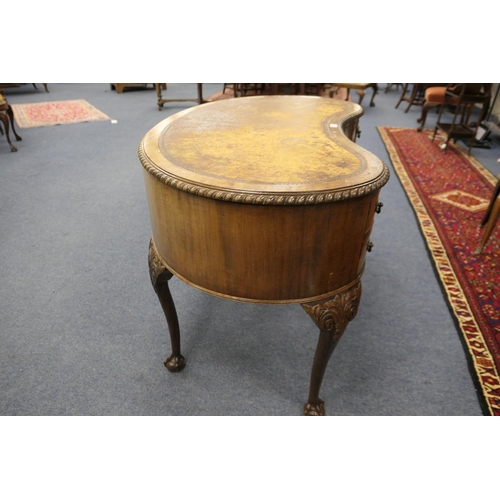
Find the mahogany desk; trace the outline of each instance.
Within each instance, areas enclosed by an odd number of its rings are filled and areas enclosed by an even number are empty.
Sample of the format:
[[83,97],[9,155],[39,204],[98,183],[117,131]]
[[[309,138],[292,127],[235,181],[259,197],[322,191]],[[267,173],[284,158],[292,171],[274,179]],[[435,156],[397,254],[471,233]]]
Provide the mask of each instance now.
[[181,370],[186,364],[180,350],[179,323],[167,282],[174,275],[202,291],[232,300],[273,304],[300,303],[321,331],[312,369],[309,397],[304,409],[305,415],[324,415],[324,403],[318,395],[329,358],[348,324],[356,315],[361,293],[361,276],[364,269],[366,251],[371,249],[369,238],[375,213],[380,210],[379,193],[389,178],[388,168],[375,156],[353,143],[363,108],[354,103],[313,96],[258,96],[212,102],[187,109],[164,120],[148,132],[139,145],[139,157],[142,162],[152,227],[149,257],[150,277],[168,322],[173,352],[164,363],[171,372]]

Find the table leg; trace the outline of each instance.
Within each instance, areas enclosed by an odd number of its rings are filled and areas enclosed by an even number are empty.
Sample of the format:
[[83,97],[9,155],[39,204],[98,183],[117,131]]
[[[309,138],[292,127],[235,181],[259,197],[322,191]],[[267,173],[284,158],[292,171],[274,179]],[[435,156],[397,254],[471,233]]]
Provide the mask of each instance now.
[[161,84],[159,83],[154,83],[155,88],[157,95],[157,99],[158,109],[161,111],[163,108],[163,102],[161,90]]
[[375,107],[374,99],[378,92],[378,84],[376,83],[372,83],[371,86],[373,89],[373,93],[372,98],[370,102],[370,106],[373,107]]
[[197,83],[198,102],[198,104],[202,104],[204,103],[203,96],[202,83]]
[[319,398],[320,388],[329,359],[348,324],[356,316],[361,296],[361,284],[359,280],[353,287],[323,301],[311,304],[301,304],[304,309],[320,329],[320,333],[312,368],[308,401],[304,406],[304,414],[308,416],[325,416],[324,401]]
[[185,365],[185,358],[181,355],[180,348],[180,332],[177,314],[175,307],[168,285],[168,281],[172,278],[173,274],[163,265],[156,252],[152,239],[150,242],[148,258],[151,282],[160,302],[166,318],[170,334],[171,341],[172,353],[166,360],[164,364],[167,369],[172,372],[176,372],[182,370]]
[[365,93],[365,90],[363,89],[357,89],[356,92],[359,96],[359,99],[358,104],[361,106]]

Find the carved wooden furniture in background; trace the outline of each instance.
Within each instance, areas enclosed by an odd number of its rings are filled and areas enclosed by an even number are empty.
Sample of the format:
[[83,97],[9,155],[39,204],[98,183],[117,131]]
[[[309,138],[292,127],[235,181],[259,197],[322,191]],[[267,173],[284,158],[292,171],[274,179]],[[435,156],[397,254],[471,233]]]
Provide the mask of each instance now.
[[[43,85],[46,92],[49,92],[48,87],[46,83],[42,83],[42,85]],[[33,83],[34,88],[38,90],[35,83]]]
[[[13,88],[20,87],[21,84],[19,83],[0,83],[0,88]],[[49,92],[48,87],[46,83],[41,84],[43,85],[46,92]],[[38,89],[35,83],[32,83],[33,86],[37,91]]]
[[223,86],[223,94],[227,88],[232,88],[235,97],[242,97],[260,95],[313,95],[320,96],[324,94],[326,84],[322,83],[237,83],[231,84],[225,83]]
[[385,89],[385,93],[389,92],[392,88],[394,86],[396,86],[396,89],[398,89],[400,85],[403,89],[404,88],[404,84],[400,83],[388,83]]
[[[406,114],[410,109],[414,105],[418,106],[422,106],[425,101],[424,95],[427,88],[431,87],[435,87],[446,86],[446,83],[410,83],[412,84],[404,83],[403,90],[401,96],[398,102],[394,108],[398,108],[401,102],[405,101],[409,103],[405,111]],[[410,92],[410,85],[412,86]]]
[[401,103],[401,102],[405,101],[409,103],[407,109],[406,107],[405,113],[408,112],[412,105],[423,105],[423,97],[424,89],[421,83],[405,83],[403,87],[402,93],[398,102],[395,107],[397,109]]
[[361,105],[362,102],[367,89],[372,87],[373,91],[372,98],[370,102],[370,106],[373,107],[375,106],[374,100],[376,95],[378,92],[378,83],[334,83],[333,86],[334,87],[331,93],[331,97],[336,89],[344,88],[348,90],[347,91],[346,100],[349,100],[350,90],[354,89],[359,96],[358,104]]
[[[439,129],[446,137],[445,141],[441,146],[445,152],[449,141],[458,139],[462,140],[469,141],[468,155],[474,143],[478,128],[488,109],[490,98],[489,90],[492,85],[477,83],[460,83],[458,84],[448,84],[445,92],[443,101],[440,107],[439,114],[432,139],[433,142]],[[474,106],[479,104],[482,108],[481,116],[478,121],[469,124],[469,119]],[[445,118],[444,111],[449,106],[453,106],[455,110],[451,122]],[[483,91],[484,88],[488,89],[488,92]]]
[[185,363],[180,350],[179,324],[167,283],[174,275],[202,291],[232,300],[271,304],[300,303],[321,331],[312,370],[309,397],[304,409],[306,415],[324,415],[324,404],[318,395],[329,358],[348,324],[356,316],[361,294],[361,277],[365,264],[365,252],[373,247],[369,240],[375,213],[380,210],[379,192],[390,176],[388,169],[376,156],[354,144],[358,121],[363,112],[359,104],[311,96],[258,96],[218,101],[190,108],[163,120],[146,134],[139,147],[139,157],[142,163],[152,226],[149,259],[151,280],[167,318],[172,341],[172,353],[164,364],[171,371],[181,370]]
[[[145,87],[149,84],[147,83],[111,83],[110,86],[111,86],[111,90],[116,90],[116,92],[121,94],[125,88],[134,87]],[[166,90],[166,84],[161,84],[163,89]],[[155,84],[151,82],[151,84],[154,89]]]
[[23,140],[17,133],[15,129],[13,112],[11,107],[8,103],[2,91],[0,91],[0,120],[3,124],[7,141],[10,146],[12,152],[16,152],[17,148],[13,145],[10,139],[9,130],[9,122],[12,127],[13,132],[17,141]]
[[[429,110],[441,106],[445,100],[446,93],[449,88],[453,88],[454,84],[450,84],[446,85],[426,87],[424,95],[424,101],[422,107],[422,116],[417,120],[420,124],[417,130],[422,131],[425,125],[427,114]],[[490,95],[492,84],[486,83],[488,84],[482,84],[482,89],[483,93]],[[455,96],[447,102],[448,106],[456,106],[458,102],[458,96]],[[483,109],[483,115],[485,115],[488,110],[487,102]],[[479,119],[478,124],[481,124],[483,117]],[[468,123],[468,115],[466,118],[466,123]],[[473,110],[469,107],[469,113]]]
[[165,103],[174,102],[196,102],[201,105],[204,101],[203,100],[202,83],[197,83],[197,88],[198,98],[175,98],[163,99],[162,96],[161,90],[167,90],[167,84],[163,83],[154,83],[157,95],[157,101],[158,107],[161,112]]
[[422,112],[421,117],[417,120],[420,124],[417,130],[420,132],[424,129],[426,120],[427,114],[430,109],[436,108],[442,104],[445,98],[446,86],[433,86],[425,89],[423,102],[422,107]]

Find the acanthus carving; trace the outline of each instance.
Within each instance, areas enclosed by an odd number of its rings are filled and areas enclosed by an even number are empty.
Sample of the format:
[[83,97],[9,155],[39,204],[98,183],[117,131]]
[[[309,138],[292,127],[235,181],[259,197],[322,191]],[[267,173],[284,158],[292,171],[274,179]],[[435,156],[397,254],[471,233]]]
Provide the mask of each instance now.
[[166,271],[168,274],[167,279],[173,275],[170,272],[161,261],[157,254],[152,238],[149,245],[148,260],[150,277],[153,288],[157,293],[157,285],[159,276]]
[[361,282],[359,281],[354,287],[342,293],[337,294],[331,299],[312,306],[307,304],[301,305],[321,330],[332,334],[335,341],[338,340],[343,333],[349,322],[353,320],[357,313],[361,295]]
[[294,195],[251,193],[233,192],[220,189],[214,189],[190,183],[172,176],[155,165],[147,156],[144,151],[143,140],[139,146],[138,155],[145,170],[161,182],[178,190],[199,196],[228,202],[265,205],[305,205],[337,202],[367,195],[372,192],[380,190],[388,181],[390,176],[388,166],[384,162],[382,173],[373,181],[364,185],[348,189],[316,193],[298,193]]

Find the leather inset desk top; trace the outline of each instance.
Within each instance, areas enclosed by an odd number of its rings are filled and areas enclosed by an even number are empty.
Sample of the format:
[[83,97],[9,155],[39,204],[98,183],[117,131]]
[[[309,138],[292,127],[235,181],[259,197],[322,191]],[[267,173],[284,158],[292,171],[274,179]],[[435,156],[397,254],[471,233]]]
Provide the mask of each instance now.
[[[386,173],[383,163],[374,155],[358,146],[344,135],[341,128],[344,122],[362,114],[360,106],[347,102],[317,97],[267,96],[221,101],[190,108],[163,121],[151,130],[144,140],[144,154],[151,162],[145,161],[146,168],[166,183],[179,182],[187,184],[184,189],[206,187],[233,194],[231,201],[240,201],[236,197],[249,194],[282,196],[302,194],[309,197],[309,203],[323,202],[324,195],[348,188],[350,192],[364,186],[362,193],[380,188],[385,182]],[[346,192],[343,197],[352,197]]]

